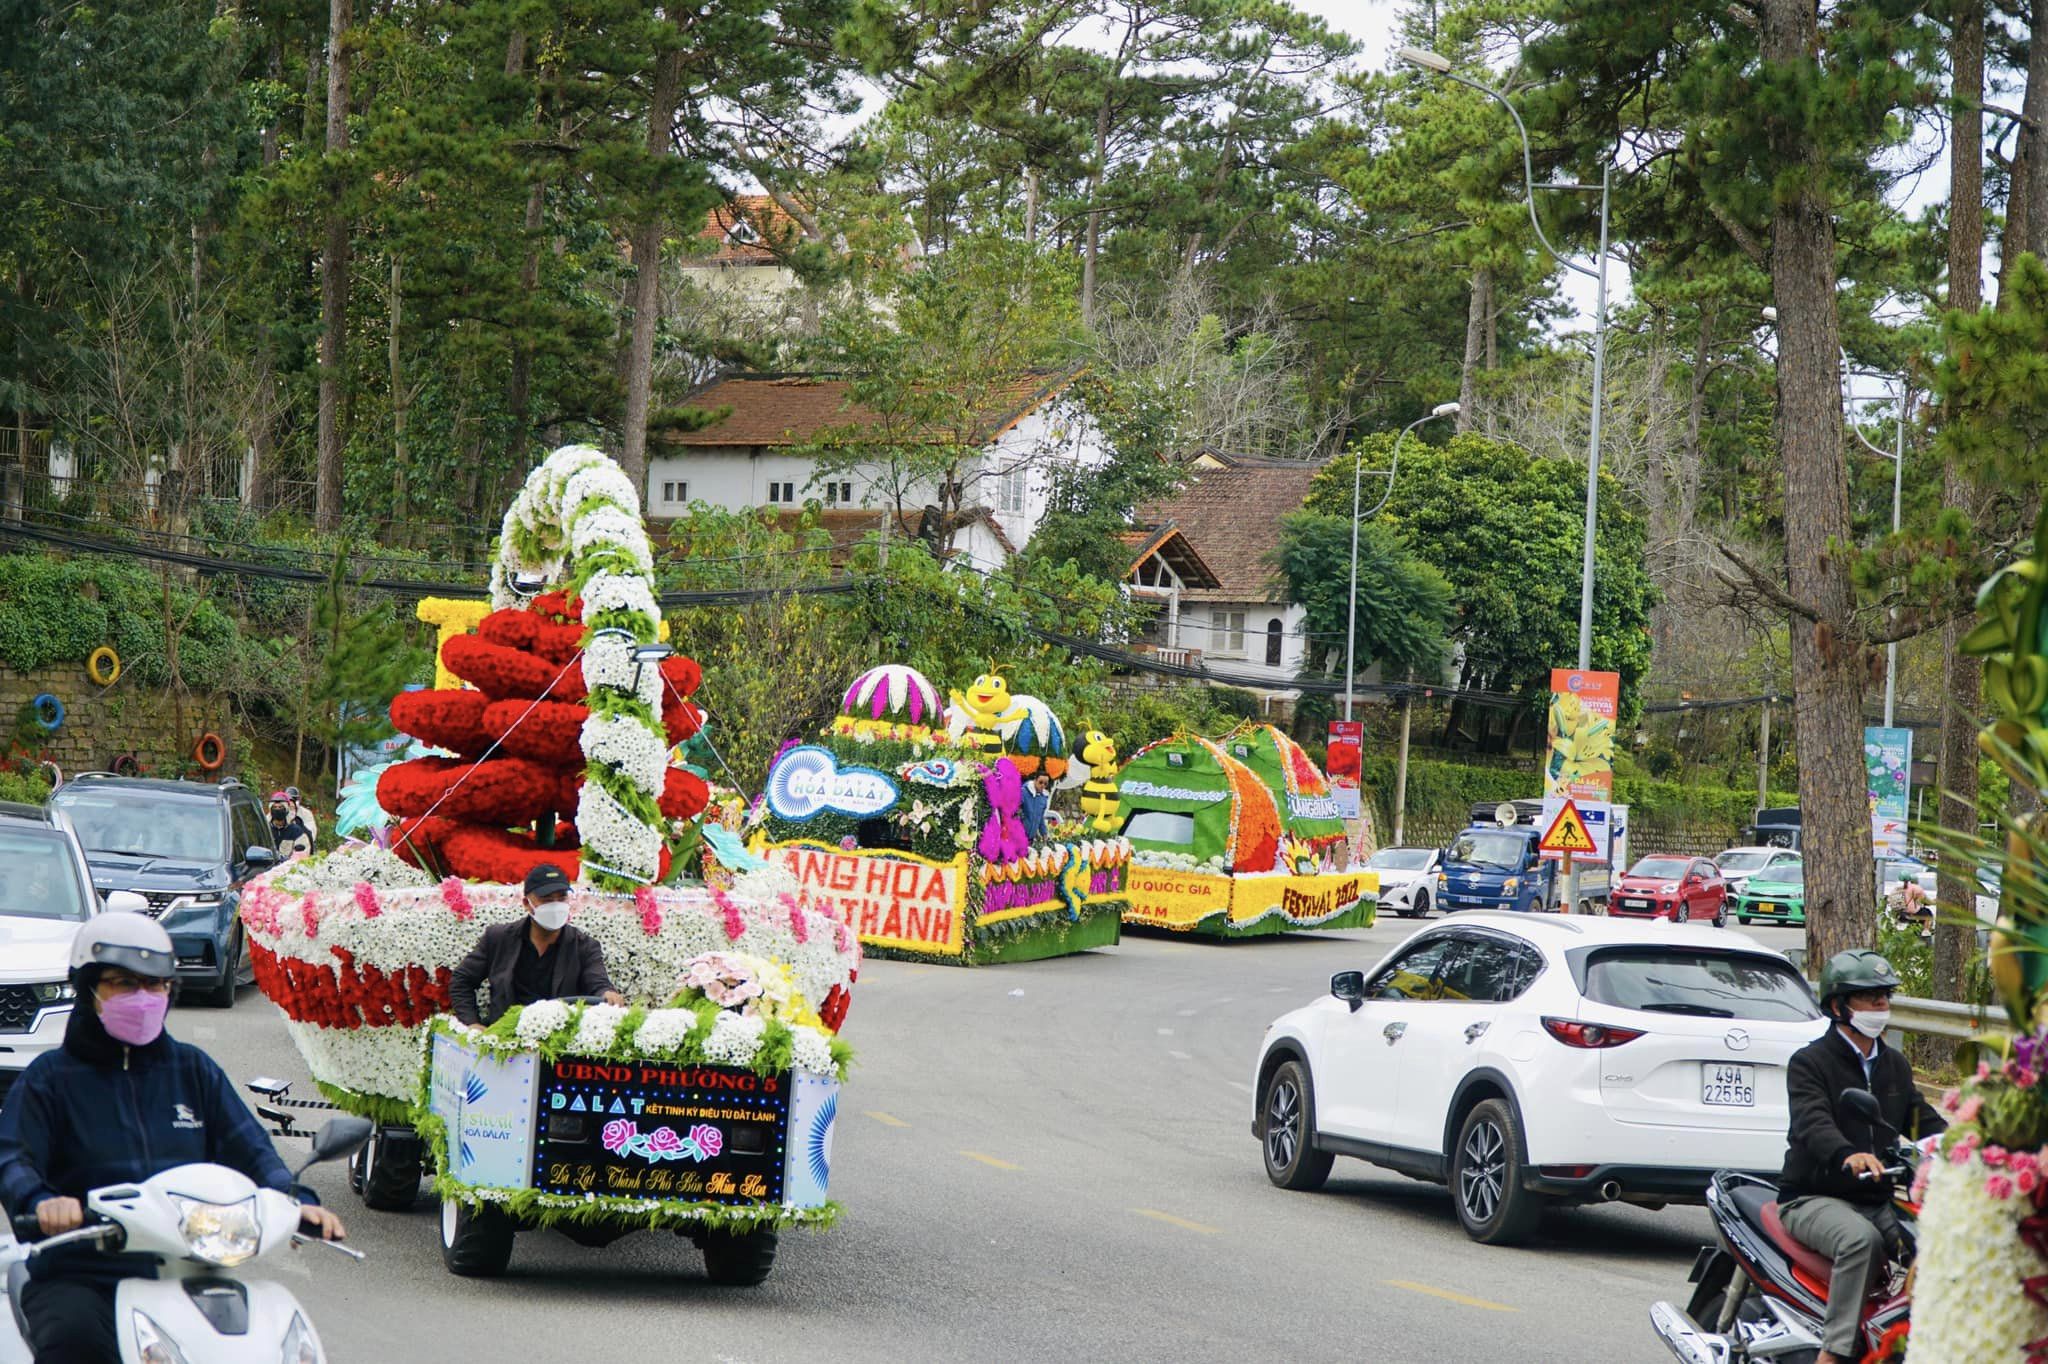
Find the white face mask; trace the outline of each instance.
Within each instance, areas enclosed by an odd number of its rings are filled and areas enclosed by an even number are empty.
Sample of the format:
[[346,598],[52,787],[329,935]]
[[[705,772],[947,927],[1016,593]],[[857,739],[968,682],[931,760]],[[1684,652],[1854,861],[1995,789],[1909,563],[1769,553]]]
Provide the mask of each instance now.
[[1887,1029],[1892,1011],[1888,1008],[1851,1012],[1849,1018],[1851,1026],[1868,1038],[1876,1039]]
[[545,930],[551,932],[559,931],[567,924],[569,916],[569,908],[565,900],[530,905],[530,912],[536,923]]

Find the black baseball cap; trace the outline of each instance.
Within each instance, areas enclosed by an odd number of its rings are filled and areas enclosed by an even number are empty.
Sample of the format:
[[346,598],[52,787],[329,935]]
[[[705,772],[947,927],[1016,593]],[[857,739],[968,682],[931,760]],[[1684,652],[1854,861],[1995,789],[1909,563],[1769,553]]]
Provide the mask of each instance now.
[[526,895],[541,899],[567,894],[571,888],[571,882],[561,868],[552,863],[543,862],[532,868],[524,878],[524,891]]

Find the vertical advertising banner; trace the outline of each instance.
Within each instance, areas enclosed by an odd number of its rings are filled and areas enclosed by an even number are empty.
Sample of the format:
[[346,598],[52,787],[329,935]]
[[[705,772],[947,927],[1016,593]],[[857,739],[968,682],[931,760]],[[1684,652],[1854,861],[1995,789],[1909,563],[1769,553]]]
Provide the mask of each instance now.
[[1874,851],[1881,853],[1905,853],[1907,844],[1907,823],[1909,810],[1912,733],[1909,729],[1872,726],[1864,730],[1864,751]]
[[1548,715],[1548,747],[1544,776],[1543,796],[1604,803],[1612,800],[1613,778],[1612,762],[1619,695],[1619,673],[1553,668],[1551,676],[1552,695]]
[[1338,805],[1337,818],[1354,819],[1360,815],[1361,790],[1363,721],[1333,720],[1329,723],[1325,769]]

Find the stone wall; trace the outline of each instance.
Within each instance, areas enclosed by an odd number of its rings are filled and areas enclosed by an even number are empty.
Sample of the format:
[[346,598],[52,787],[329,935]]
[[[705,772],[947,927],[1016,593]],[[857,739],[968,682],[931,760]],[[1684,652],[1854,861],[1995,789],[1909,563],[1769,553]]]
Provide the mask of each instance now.
[[[108,688],[95,685],[82,664],[51,666],[24,674],[0,666],[0,728],[11,736],[20,731],[10,747],[17,757],[53,760],[67,777],[83,770],[110,770],[115,757],[134,752],[149,777],[200,776],[191,756],[200,734],[217,733],[227,746],[225,765],[215,775],[234,775],[238,769],[230,707],[226,696],[188,692],[183,698],[183,729],[180,733],[175,702],[167,692],[134,681],[125,673]],[[34,726],[16,723],[25,706],[42,692],[56,696],[66,708],[62,726],[46,735]]]

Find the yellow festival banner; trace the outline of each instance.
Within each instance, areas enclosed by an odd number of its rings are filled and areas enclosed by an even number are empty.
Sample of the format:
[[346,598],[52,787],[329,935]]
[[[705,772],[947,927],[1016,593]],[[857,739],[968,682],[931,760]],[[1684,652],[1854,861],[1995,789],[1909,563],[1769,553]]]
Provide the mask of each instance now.
[[1125,921],[1183,929],[1193,927],[1205,919],[1228,914],[1233,877],[1139,865],[1135,861],[1128,867],[1129,906],[1124,912]]
[[1278,876],[1243,876],[1234,878],[1229,917],[1233,925],[1247,924],[1275,913],[1304,928],[1326,921],[1353,907],[1365,895],[1378,893],[1378,873],[1366,870],[1337,873]]
[[765,856],[774,864],[788,868],[814,904],[823,904],[850,926],[864,944],[932,954],[959,955],[964,951],[968,858],[964,852],[946,863],[897,852],[848,851],[817,842],[796,841],[766,845]]

